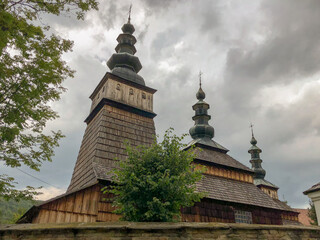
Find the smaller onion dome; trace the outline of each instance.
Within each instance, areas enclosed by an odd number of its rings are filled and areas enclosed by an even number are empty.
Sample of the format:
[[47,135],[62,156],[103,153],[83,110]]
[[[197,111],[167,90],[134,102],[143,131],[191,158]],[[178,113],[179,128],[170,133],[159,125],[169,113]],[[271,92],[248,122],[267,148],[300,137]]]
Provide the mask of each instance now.
[[196,98],[201,101],[205,99],[205,94],[201,87],[200,87],[196,95]]
[[[252,129],[252,137],[250,142],[252,145],[248,151],[251,155],[251,159],[250,162],[252,165],[252,169],[254,172],[254,179],[263,179],[265,178],[266,172],[262,167],[261,162],[262,164],[262,160],[260,158],[260,153],[263,151],[258,147],[256,146],[257,142],[257,141],[255,138]],[[252,127],[254,125],[251,125],[251,129]]]

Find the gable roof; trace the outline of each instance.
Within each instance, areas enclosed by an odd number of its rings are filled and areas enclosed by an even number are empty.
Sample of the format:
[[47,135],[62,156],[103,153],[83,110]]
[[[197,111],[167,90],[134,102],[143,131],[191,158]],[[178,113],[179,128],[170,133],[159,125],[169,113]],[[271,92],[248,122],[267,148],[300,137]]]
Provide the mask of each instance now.
[[302,193],[304,193],[306,195],[312,192],[314,192],[320,190],[320,182],[316,184],[312,186],[312,187]]

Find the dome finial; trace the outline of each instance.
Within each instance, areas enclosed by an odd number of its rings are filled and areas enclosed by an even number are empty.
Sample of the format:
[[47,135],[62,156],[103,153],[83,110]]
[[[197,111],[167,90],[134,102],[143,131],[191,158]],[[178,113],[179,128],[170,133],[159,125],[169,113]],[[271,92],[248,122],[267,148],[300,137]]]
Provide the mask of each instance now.
[[252,137],[254,137],[253,129],[253,125],[254,126],[251,122],[249,127],[251,128]]
[[254,136],[253,127],[254,126],[251,122],[249,127],[251,128],[252,138],[250,142],[252,145],[256,145],[257,143],[257,141]]
[[199,76],[199,89],[196,95],[197,99],[201,101],[205,99],[205,94],[203,90],[202,89],[202,80],[201,78],[203,74],[200,69]]
[[200,69],[199,74],[199,85],[201,89],[202,83],[201,82],[201,78],[203,74],[203,71],[202,73]]
[[131,19],[131,13],[132,7],[132,3],[131,3],[129,8],[128,17],[128,23],[130,23]]

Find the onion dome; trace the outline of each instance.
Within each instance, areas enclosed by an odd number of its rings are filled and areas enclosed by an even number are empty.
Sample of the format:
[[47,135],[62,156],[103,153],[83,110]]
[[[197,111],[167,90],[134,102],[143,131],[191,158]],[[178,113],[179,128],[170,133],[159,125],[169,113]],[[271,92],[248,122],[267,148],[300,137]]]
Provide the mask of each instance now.
[[202,101],[203,100],[205,99],[205,94],[201,87],[200,87],[196,95],[196,97],[197,99]]
[[186,148],[187,148],[193,145],[200,145],[207,148],[213,149],[220,152],[227,153],[229,150],[213,140],[214,134],[214,128],[208,123],[211,118],[208,114],[208,109],[210,108],[209,104],[204,101],[206,95],[202,89],[201,84],[201,77],[202,73],[200,71],[199,75],[200,85],[198,92],[196,93],[196,97],[198,100],[198,102],[192,106],[192,107],[195,112],[195,114],[192,119],[193,119],[195,123],[193,127],[190,128],[189,132],[193,140],[188,144]]
[[195,124],[189,131],[190,134],[193,139],[203,138],[204,139],[212,139],[214,136],[214,127],[210,126],[208,122],[211,118],[210,114],[209,116],[207,112],[207,110],[211,107],[207,103],[203,101],[205,98],[205,94],[200,85],[200,87],[196,95],[196,97],[199,101],[192,107],[195,112],[195,116],[192,118],[195,122]]
[[130,17],[129,15],[128,22],[122,26],[122,33],[117,38],[118,44],[115,49],[117,51],[110,58],[107,63],[107,65],[110,69],[112,74],[116,75],[127,80],[134,82],[141,85],[145,85],[144,79],[137,73],[143,68],[138,57],[134,56],[136,52],[135,43],[137,42],[136,38],[132,35],[135,30],[134,26],[130,22]]

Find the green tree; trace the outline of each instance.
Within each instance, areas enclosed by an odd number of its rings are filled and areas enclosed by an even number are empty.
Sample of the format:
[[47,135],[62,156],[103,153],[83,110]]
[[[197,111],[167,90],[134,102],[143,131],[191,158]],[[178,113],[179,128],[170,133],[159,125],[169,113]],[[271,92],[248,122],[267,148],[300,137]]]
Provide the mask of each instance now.
[[310,207],[308,210],[308,215],[311,220],[310,223],[312,225],[316,225],[317,227],[318,223],[318,222],[315,209],[314,203],[311,200],[309,201]]
[[[14,168],[24,165],[38,171],[43,161],[50,161],[54,153],[52,149],[58,145],[58,140],[64,135],[59,131],[46,134],[44,130],[47,122],[58,117],[57,113],[52,110],[49,104],[60,99],[60,95],[64,90],[62,83],[67,77],[73,77],[74,71],[70,69],[62,59],[62,54],[71,50],[73,43],[54,34],[49,34],[49,27],[41,22],[41,16],[48,14],[59,15],[63,13],[75,14],[78,19],[83,19],[85,12],[91,9],[97,9],[97,2],[93,0],[2,0],[0,4],[0,131],[0,163]],[[0,172],[0,196],[7,198],[31,198],[35,192],[33,188],[29,186],[26,190],[20,191],[15,189],[15,183],[13,178]]]
[[120,169],[114,170],[113,185],[104,189],[105,194],[107,192],[114,194],[113,202],[116,207],[115,213],[121,214],[123,220],[130,221],[147,222],[166,222],[179,220],[180,212],[181,207],[191,206],[205,195],[196,191],[195,183],[201,179],[202,175],[202,169],[196,169],[192,163],[194,154],[192,149],[186,150],[181,150],[185,145],[181,144],[183,137],[178,137],[172,134],[172,128],[166,131],[163,141],[160,143],[154,142],[151,147],[140,146],[136,148],[131,147],[127,144],[127,152],[128,156],[127,160],[120,163]]
[[18,202],[12,199],[11,199],[7,201],[2,198],[0,198],[0,224],[9,223],[14,223],[29,209],[35,204],[40,202],[39,201],[29,200],[21,200]]

